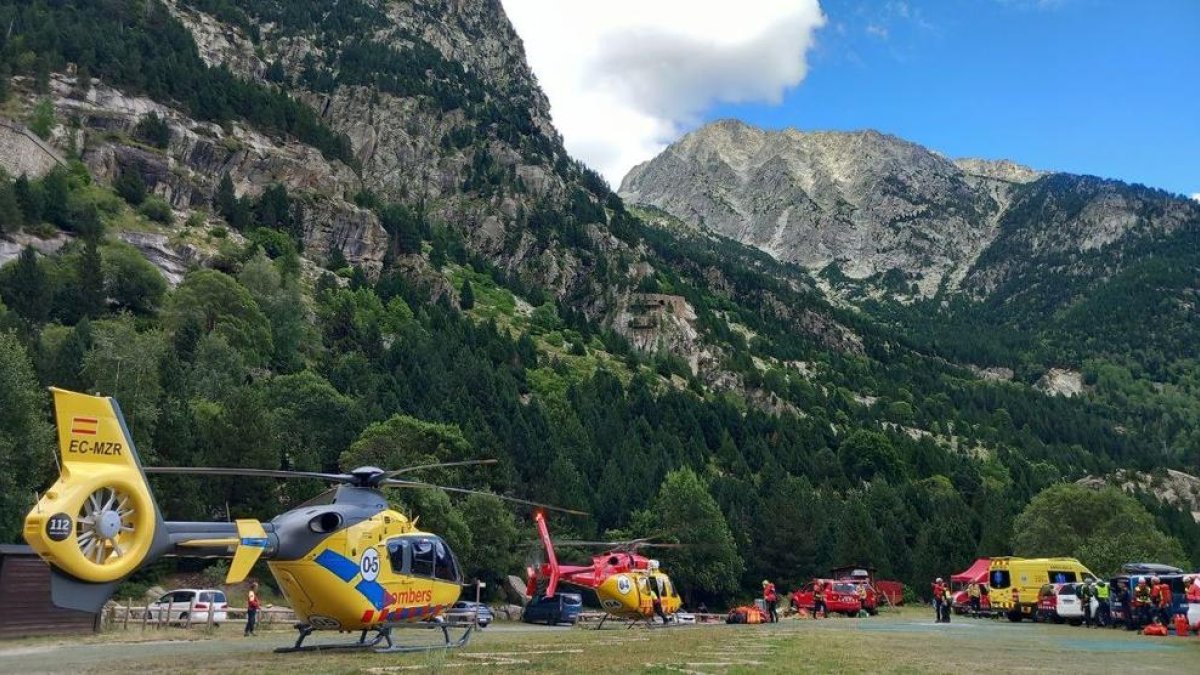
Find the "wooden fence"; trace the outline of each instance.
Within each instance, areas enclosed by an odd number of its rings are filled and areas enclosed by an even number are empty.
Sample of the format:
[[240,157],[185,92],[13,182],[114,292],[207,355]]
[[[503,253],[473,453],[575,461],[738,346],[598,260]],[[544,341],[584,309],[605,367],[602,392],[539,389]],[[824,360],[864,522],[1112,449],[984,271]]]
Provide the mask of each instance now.
[[[167,627],[198,628],[213,628],[219,625],[230,624],[242,626],[246,623],[247,608],[228,607],[222,610],[214,610],[210,608],[196,609],[194,600],[189,603],[169,603],[165,605],[135,605],[132,600],[111,603],[102,610],[101,621],[103,630],[158,629]],[[294,612],[288,607],[267,607],[258,610],[256,627],[290,627],[297,621]],[[217,614],[224,612],[224,620],[217,621]]]

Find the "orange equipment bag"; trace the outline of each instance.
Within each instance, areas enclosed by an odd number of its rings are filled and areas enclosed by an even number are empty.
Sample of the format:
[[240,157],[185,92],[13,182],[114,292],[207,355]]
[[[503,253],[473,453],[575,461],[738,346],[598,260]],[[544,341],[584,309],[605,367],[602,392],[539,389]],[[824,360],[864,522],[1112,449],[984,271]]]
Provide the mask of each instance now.
[[1184,614],[1180,613],[1175,615],[1174,620],[1174,624],[1176,635],[1179,636],[1186,637],[1189,633],[1189,628],[1187,618]]
[[761,610],[754,606],[740,606],[732,609],[727,616],[726,622],[732,624],[760,624],[766,622],[766,617]]
[[1166,626],[1159,624],[1152,624],[1145,627],[1142,631],[1143,635],[1152,636],[1167,636],[1168,632]]

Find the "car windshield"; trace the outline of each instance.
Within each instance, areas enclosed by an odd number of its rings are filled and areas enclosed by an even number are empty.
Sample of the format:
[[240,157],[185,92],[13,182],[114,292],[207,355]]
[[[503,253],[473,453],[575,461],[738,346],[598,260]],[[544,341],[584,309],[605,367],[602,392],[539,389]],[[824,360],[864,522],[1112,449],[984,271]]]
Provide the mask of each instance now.
[[1048,584],[1043,586],[1039,590],[1039,596],[1043,597],[1055,595],[1055,591],[1053,585]]
[[838,592],[843,593],[852,594],[856,592],[856,589],[854,585],[849,583],[838,583],[833,586],[833,589]]
[[1073,584],[1065,584],[1061,586],[1058,592],[1059,595],[1065,595],[1072,596],[1076,594],[1076,586]]

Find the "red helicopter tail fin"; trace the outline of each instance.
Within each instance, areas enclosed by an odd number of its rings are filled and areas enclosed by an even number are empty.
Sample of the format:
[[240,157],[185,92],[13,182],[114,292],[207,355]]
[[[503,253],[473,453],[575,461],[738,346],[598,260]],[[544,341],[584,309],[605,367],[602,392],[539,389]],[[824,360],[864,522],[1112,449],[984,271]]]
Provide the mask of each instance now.
[[542,566],[548,578],[545,594],[547,598],[555,594],[560,575],[560,569],[546,523],[544,513],[539,510],[534,512],[534,518],[540,538],[547,554],[547,563]]

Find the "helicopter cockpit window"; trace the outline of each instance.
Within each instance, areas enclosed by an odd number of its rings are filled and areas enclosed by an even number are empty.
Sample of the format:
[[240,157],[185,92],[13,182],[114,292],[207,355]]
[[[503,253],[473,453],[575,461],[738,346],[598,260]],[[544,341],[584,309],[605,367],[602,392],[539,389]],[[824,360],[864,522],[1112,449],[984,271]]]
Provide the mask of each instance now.
[[461,579],[457,563],[449,547],[442,541],[434,541],[435,559],[435,577],[442,580],[455,582],[459,582]]
[[411,543],[411,565],[410,570],[411,574],[418,576],[433,577],[436,563],[436,558],[434,542],[428,539],[414,539]]
[[405,565],[406,552],[409,547],[409,542],[403,539],[393,539],[388,542],[387,546],[388,554],[391,566],[393,572],[398,574],[407,573]]

